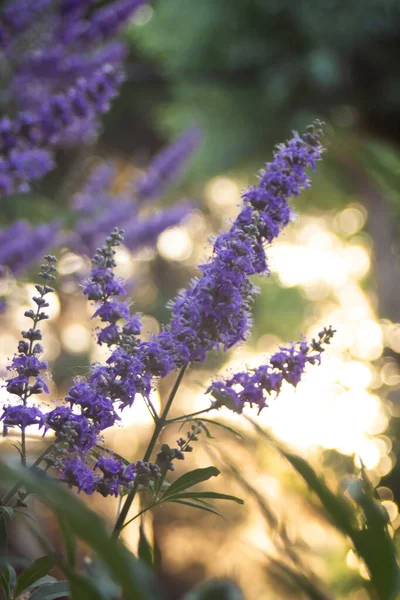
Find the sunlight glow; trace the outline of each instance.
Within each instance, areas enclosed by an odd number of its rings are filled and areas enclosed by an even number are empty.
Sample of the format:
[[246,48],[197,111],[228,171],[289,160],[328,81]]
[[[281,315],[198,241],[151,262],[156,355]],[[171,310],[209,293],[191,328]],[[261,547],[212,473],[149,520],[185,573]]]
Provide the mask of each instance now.
[[185,260],[190,257],[193,247],[192,241],[186,231],[181,227],[171,227],[166,230],[159,236],[157,244],[157,249],[160,255],[166,260],[168,260],[180,262]]

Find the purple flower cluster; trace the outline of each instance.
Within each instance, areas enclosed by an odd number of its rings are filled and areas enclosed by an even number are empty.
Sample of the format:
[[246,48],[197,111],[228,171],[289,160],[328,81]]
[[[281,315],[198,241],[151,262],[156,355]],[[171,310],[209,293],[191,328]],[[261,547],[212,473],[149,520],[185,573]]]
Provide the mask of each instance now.
[[25,316],[32,320],[32,327],[22,333],[23,338],[18,345],[18,354],[14,356],[7,369],[13,375],[6,379],[6,391],[20,398],[20,405],[8,405],[4,407],[3,413],[0,418],[3,422],[3,434],[7,435],[9,427],[19,427],[24,437],[26,426],[33,425],[43,426],[45,421],[43,413],[36,407],[28,405],[28,400],[34,395],[40,394],[44,391],[48,393],[49,389],[41,373],[47,370],[47,363],[37,358],[42,354],[43,350],[41,343],[42,337],[41,331],[37,328],[38,323],[48,318],[44,308],[49,306],[44,296],[54,290],[48,283],[54,279],[55,264],[55,258],[49,254],[46,258],[47,262],[41,266],[40,275],[45,283],[35,286],[39,295],[32,297],[36,307],[36,311],[30,309],[25,312]]
[[[27,400],[32,394],[41,392],[45,385],[40,373],[47,365],[38,359],[42,347],[34,343],[42,337],[35,325],[45,316],[41,308],[47,305],[43,296],[53,289],[46,285],[37,288],[41,295],[34,299],[38,307],[37,313],[28,310],[26,315],[34,320],[34,327],[25,333],[11,367],[15,375],[6,381],[8,391],[18,395],[22,401],[22,406],[5,408],[2,418],[6,434],[8,427],[18,425],[22,431],[31,423],[55,432],[55,447],[59,450],[56,465],[60,468],[62,480],[89,494],[97,491],[103,495],[118,495],[121,488],[129,489],[133,481],[148,483],[160,476],[160,469],[168,469],[173,458],[181,458],[197,435],[178,441],[178,449],[161,448],[158,466],[150,463],[125,463],[119,459],[105,457],[96,447],[102,432],[119,420],[117,409],[130,407],[138,395],[144,398],[151,410],[150,392],[155,378],[164,377],[176,368],[204,359],[208,351],[222,347],[226,350],[247,337],[251,322],[250,308],[255,289],[249,278],[255,274],[268,274],[265,247],[291,219],[288,200],[310,184],[304,169],[314,168],[322,153],[320,124],[316,122],[302,137],[297,134],[286,144],[278,147],[273,160],[261,174],[259,184],[246,191],[241,211],[228,232],[222,233],[215,239],[211,261],[199,267],[202,275],[172,303],[171,322],[147,342],[140,341],[141,325],[139,316],[131,314],[128,302],[119,300],[125,295],[124,284],[115,275],[115,248],[123,241],[122,231],[116,228],[94,255],[92,271],[84,286],[84,293],[95,305],[94,316],[101,325],[97,331],[97,341],[111,350],[105,364],[94,364],[86,381],[76,380],[65,397],[66,403],[43,415],[37,407],[28,407]],[[329,343],[334,331],[326,328],[310,345],[305,341],[281,349],[271,357],[269,363],[251,372],[238,373],[228,380],[213,383],[208,391],[215,399],[214,408],[225,405],[240,413],[246,403],[255,404],[261,409],[266,406],[268,397],[272,392],[279,393],[283,382],[297,385],[307,364],[319,362],[324,345]],[[88,197],[96,188],[101,193],[103,183],[112,184],[113,167],[95,172],[81,192],[79,200],[86,215],[93,215]],[[50,256],[50,265],[42,267],[42,275],[52,279],[54,267]]]
[[[63,233],[58,222],[54,221],[34,227],[22,220],[15,221],[11,226],[0,231],[0,279],[9,273],[20,276],[34,264],[46,252],[61,245],[70,247],[74,251],[91,256],[102,243],[112,227],[124,226],[124,244],[130,251],[136,251],[143,247],[153,246],[157,241],[159,235],[166,229],[176,225],[191,212],[193,205],[187,201],[182,201],[177,205],[160,210],[149,216],[142,214],[141,207],[143,199],[135,194],[132,182],[128,182],[124,189],[119,192],[113,190],[118,169],[115,163],[102,162],[93,169],[76,194],[73,201],[74,213],[77,217],[72,232]],[[180,140],[164,151],[167,157],[171,151],[176,161],[168,161],[172,171],[167,181],[171,182],[195,148],[193,130],[182,136],[182,141],[191,139],[191,144],[187,143],[185,151],[178,158],[176,147],[183,145]],[[4,300],[0,306],[0,313],[5,310],[6,304]],[[154,177],[156,167],[153,163],[150,169]],[[166,183],[162,189],[166,191]]]
[[272,355],[268,363],[253,370],[237,373],[232,377],[224,381],[214,381],[207,391],[214,397],[213,408],[218,408],[225,406],[238,413],[242,413],[245,404],[258,406],[259,412],[268,405],[268,399],[274,393],[278,395],[284,381],[295,387],[300,381],[307,364],[320,364],[321,354],[324,350],[323,346],[329,344],[335,330],[329,327],[320,332],[317,339],[313,339],[310,344],[303,340],[288,347],[280,347],[279,351]]
[[3,117],[0,121],[0,196],[28,190],[30,182],[43,176],[54,167],[53,150],[56,146],[81,143],[93,138],[99,130],[99,118],[109,107],[122,80],[121,70],[126,54],[126,48],[122,41],[116,40],[115,36],[145,0],[116,0],[105,7],[93,9],[91,1],[73,2],[50,0],[8,0],[0,12],[0,50],[5,80],[1,87],[6,90],[3,101],[8,102],[13,112],[19,111],[15,118]]
[[178,206],[173,206],[157,212],[150,217],[142,216],[141,209],[143,204],[153,200],[165,192],[170,184],[178,178],[189,158],[198,147],[201,137],[198,128],[188,130],[178,139],[158,154],[150,164],[146,173],[136,182],[129,182],[119,193],[112,189],[117,169],[114,164],[102,163],[95,168],[74,198],[74,209],[81,215],[68,242],[71,247],[90,256],[101,243],[112,227],[124,227],[124,245],[133,252],[144,246],[152,246],[164,230],[177,224],[193,209],[192,204],[186,201],[180,202]]
[[[186,345],[189,361],[203,361],[208,351],[221,348],[226,350],[246,338],[251,326],[250,308],[256,289],[248,277],[254,274],[264,275],[268,274],[265,251],[265,243],[271,243],[291,218],[290,198],[299,194],[300,190],[309,186],[306,168],[315,169],[315,164],[321,157],[323,149],[320,142],[321,133],[320,122],[315,122],[302,137],[296,133],[290,141],[277,147],[273,161],[265,165],[265,170],[261,172],[259,184],[250,188],[244,193],[241,211],[228,232],[219,234],[214,244],[214,253],[209,263],[200,266],[202,277],[194,280],[190,288],[182,292],[171,305],[172,318],[168,328],[177,343]],[[182,357],[181,364],[188,360]]]
[[19,276],[36,262],[51,248],[56,246],[58,242],[59,222],[52,222],[36,226],[32,226],[27,222],[23,220],[16,220],[12,225],[5,229],[0,231],[0,269],[3,273],[10,272],[15,276]]
[[195,127],[185,131],[175,142],[168,147],[164,149],[153,159],[148,168],[146,174],[139,179],[136,184],[136,194],[140,204],[164,193],[169,184],[177,179],[181,174],[185,165],[193,153],[198,147],[201,141],[201,132],[199,128]]
[[142,460],[135,463],[126,463],[121,460],[112,458],[106,458],[102,455],[97,461],[91,469],[83,460],[78,460],[71,458],[64,459],[63,468],[61,474],[61,479],[67,483],[70,487],[76,486],[79,491],[83,491],[87,494],[91,495],[96,491],[105,496],[112,495],[116,497],[119,495],[121,488],[127,491],[131,488],[135,480],[144,485],[148,485],[150,481],[160,479],[161,472],[158,466],[151,462],[145,463]]
[[91,125],[98,117],[109,109],[110,102],[115,96],[122,79],[120,74],[112,65],[105,65],[86,78],[79,78],[67,92],[51,96],[37,111],[21,112],[14,120],[4,117],[0,120],[0,193],[7,195],[17,191],[28,191],[29,181],[43,176],[53,165],[50,152],[51,148],[62,143],[63,137],[80,125],[82,121]]

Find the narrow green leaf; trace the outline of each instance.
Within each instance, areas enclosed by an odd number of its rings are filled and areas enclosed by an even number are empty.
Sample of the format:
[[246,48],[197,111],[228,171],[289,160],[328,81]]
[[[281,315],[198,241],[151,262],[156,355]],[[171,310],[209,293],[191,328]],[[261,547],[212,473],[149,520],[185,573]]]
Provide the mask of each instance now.
[[182,600],[244,600],[244,597],[239,587],[232,582],[229,581],[213,579],[204,583],[199,587],[185,595]]
[[70,586],[70,590],[71,600],[107,600],[107,599],[90,579],[71,570],[67,574],[69,580]]
[[6,506],[0,506],[0,518],[5,518],[12,519],[13,517],[14,512],[13,508]]
[[202,482],[206,481],[212,477],[218,476],[221,472],[215,467],[208,467],[206,468],[202,468],[196,469],[190,472],[186,473],[173,482],[164,494],[163,498],[172,494],[183,491],[189,488]]
[[47,575],[38,580],[30,586],[25,590],[25,593],[43,585],[57,582],[57,578]]
[[306,460],[292,453],[286,451],[281,448],[278,448],[281,454],[287,459],[297,472],[301,475],[312,491],[316,493],[335,525],[346,535],[352,536],[356,525],[356,516],[354,510],[345,497],[333,493],[327,486],[322,477],[318,476],[316,472]]
[[156,536],[154,536],[153,545],[153,567],[156,572],[160,570],[162,559],[161,549],[160,549]]
[[76,563],[76,539],[64,518],[65,517],[59,516],[59,522],[61,531],[63,535],[66,553],[66,559],[69,566],[74,567]]
[[4,575],[0,571],[0,582],[1,584],[0,589],[4,591],[5,596],[6,600],[9,600],[10,596],[10,588],[8,583]]
[[100,517],[86,506],[78,497],[58,482],[43,476],[39,477],[32,471],[15,466],[0,464],[0,476],[5,482],[13,484],[17,481],[22,481],[39,499],[56,513],[64,518],[72,533],[88,544],[107,567],[112,578],[122,587],[123,597],[139,600],[160,600],[162,595],[156,587],[153,577],[143,564],[134,558],[123,545],[110,539],[109,533]]
[[147,564],[151,567],[153,566],[153,552],[150,544],[145,533],[143,524],[141,521],[139,532],[138,553],[138,557]]
[[8,551],[8,539],[7,522],[6,518],[0,518],[0,556],[3,557],[7,557]]
[[9,564],[7,564],[5,568],[5,572],[4,574],[11,592],[12,591],[13,591],[15,587],[17,578],[16,572],[14,568]]
[[212,419],[206,418],[201,418],[200,416],[199,420],[203,422],[209,423],[221,428],[234,435],[242,439],[245,439],[245,435],[234,428],[223,423]]
[[30,586],[36,582],[37,580],[46,575],[55,564],[56,562],[55,558],[51,556],[43,556],[32,563],[18,576],[15,592],[16,597],[17,597]]
[[235,502],[242,505],[245,504],[243,500],[235,496],[231,495],[223,494],[216,492],[182,492],[175,494],[167,496],[169,500],[173,499],[195,499],[193,500],[202,499],[208,499],[227,500]]
[[355,480],[348,486],[348,490],[354,500],[362,510],[364,523],[361,529],[353,534],[352,539],[356,552],[364,561],[369,571],[372,583],[375,587],[380,598],[387,599],[397,598],[400,588],[400,570],[398,562],[396,545],[389,532],[388,527],[389,517],[379,501],[374,498],[374,491],[365,481]]
[[43,585],[32,593],[29,600],[55,600],[59,598],[64,598],[70,594],[70,584],[66,581],[59,581],[49,584]]
[[175,500],[171,499],[166,501],[176,503],[189,506],[195,508],[208,512],[212,513],[222,518],[224,518],[222,514],[218,511],[215,509],[208,507],[204,505],[191,502],[183,500]]

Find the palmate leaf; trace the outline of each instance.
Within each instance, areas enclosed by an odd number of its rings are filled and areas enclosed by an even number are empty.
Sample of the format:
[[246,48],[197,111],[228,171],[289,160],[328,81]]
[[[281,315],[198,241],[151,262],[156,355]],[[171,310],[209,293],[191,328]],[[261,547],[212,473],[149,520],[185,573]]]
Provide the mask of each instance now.
[[[78,537],[88,544],[104,563],[116,583],[121,587],[124,599],[129,600],[160,600],[161,596],[159,590],[155,590],[154,580],[143,564],[134,558],[122,544],[111,541],[104,524],[100,517],[92,511],[75,495],[58,482],[42,476],[38,477],[34,472],[18,467],[11,467],[2,463],[0,467],[0,478],[12,484],[18,481],[22,481],[29,491],[37,494],[41,501],[54,511],[56,515],[63,517],[72,534]],[[72,580],[72,588],[74,584]]]
[[195,485],[206,481],[212,477],[218,476],[221,472],[215,467],[209,467],[205,468],[200,468],[184,474],[173,482],[166,491],[161,499],[163,500],[172,495],[176,493],[181,492]]

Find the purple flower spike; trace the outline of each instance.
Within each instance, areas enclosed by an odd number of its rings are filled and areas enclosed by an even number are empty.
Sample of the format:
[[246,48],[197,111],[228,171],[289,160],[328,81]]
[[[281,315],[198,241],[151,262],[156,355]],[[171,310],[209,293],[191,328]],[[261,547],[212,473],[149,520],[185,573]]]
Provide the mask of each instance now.
[[188,161],[192,155],[199,146],[201,141],[201,131],[197,128],[193,128],[184,132],[184,134],[168,147],[160,152],[153,160],[148,168],[147,172],[138,182],[136,186],[136,191],[140,204],[162,194],[171,182],[175,181],[181,174]]
[[290,198],[310,183],[304,169],[313,168],[321,156],[323,148],[320,143],[321,132],[320,123],[316,123],[308,128],[307,133],[300,137],[297,133],[286,145],[280,145],[275,153],[273,162],[268,164],[261,174],[259,185],[251,188],[243,194],[244,203],[241,211],[228,232],[219,234],[214,244],[214,252],[210,262],[199,267],[203,277],[194,280],[190,289],[182,292],[172,304],[172,318],[168,327],[177,342],[186,346],[191,361],[202,361],[210,350],[222,348],[226,350],[246,339],[252,323],[250,309],[256,289],[248,278],[254,273],[268,275],[264,245],[271,241],[290,220],[291,211],[288,205]]
[[245,405],[258,406],[259,412],[268,405],[269,396],[274,393],[278,395],[284,381],[295,387],[299,383],[307,365],[319,363],[325,345],[329,344],[334,334],[334,330],[329,327],[320,332],[317,339],[313,339],[310,345],[304,340],[288,347],[281,347],[280,351],[271,356],[269,363],[251,371],[237,373],[228,380],[214,382],[207,391],[214,397],[213,408],[219,408],[225,406],[238,413],[242,412]]
[[80,78],[66,93],[54,95],[38,109],[37,113],[20,113],[13,122],[6,117],[0,119],[0,190],[7,194],[17,191],[27,191],[29,181],[42,177],[55,166],[49,150],[53,147],[59,145],[73,132],[82,127],[92,127],[101,115],[109,109],[111,100],[116,96],[116,91],[122,81],[122,76],[113,66],[106,64],[92,73],[86,78]]

